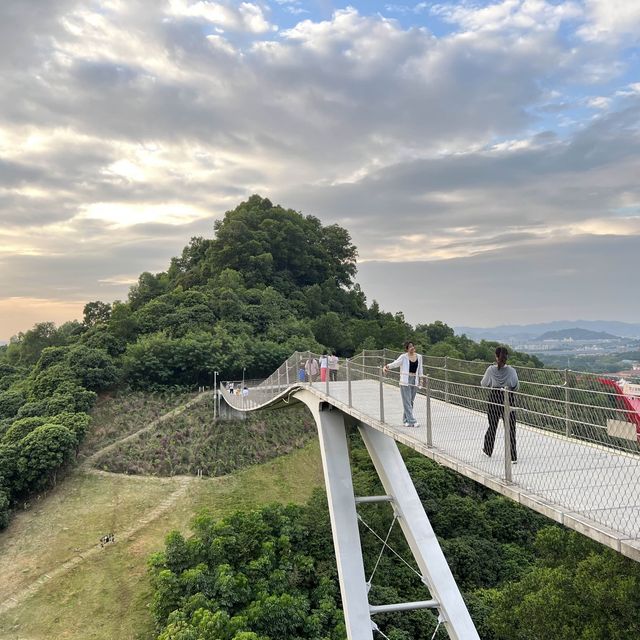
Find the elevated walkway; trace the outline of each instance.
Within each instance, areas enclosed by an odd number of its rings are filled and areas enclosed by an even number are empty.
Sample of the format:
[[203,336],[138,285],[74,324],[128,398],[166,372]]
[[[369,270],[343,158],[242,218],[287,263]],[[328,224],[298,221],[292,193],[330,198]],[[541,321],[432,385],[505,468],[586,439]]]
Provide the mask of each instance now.
[[617,407],[616,397],[591,375],[562,371],[518,368],[522,392],[514,394],[517,420],[518,464],[513,466],[505,456],[504,430],[500,424],[493,457],[488,458],[481,452],[486,425],[486,390],[479,387],[479,378],[487,364],[424,358],[428,383],[419,389],[414,409],[420,428],[402,427],[402,407],[396,377],[382,376],[381,366],[397,354],[377,351],[365,352],[342,364],[337,381],[319,382],[298,382],[298,373],[311,353],[296,353],[266,380],[243,397],[220,393],[224,400],[239,411],[281,406],[298,401],[302,392],[309,393],[359,422],[384,433],[430,458],[635,560],[640,562],[640,449],[637,443],[607,435],[607,423],[613,420],[630,422],[628,412]]

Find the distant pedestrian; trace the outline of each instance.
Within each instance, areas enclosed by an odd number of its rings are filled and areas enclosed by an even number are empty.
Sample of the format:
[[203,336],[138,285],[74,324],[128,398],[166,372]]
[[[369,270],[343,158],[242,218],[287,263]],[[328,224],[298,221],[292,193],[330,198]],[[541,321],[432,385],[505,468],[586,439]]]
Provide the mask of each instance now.
[[228,387],[228,390],[231,395],[235,394],[234,393],[234,383],[231,382]]
[[332,352],[328,359],[329,372],[331,381],[337,381],[338,377],[339,364],[339,360],[335,353],[336,352]]
[[306,376],[304,364],[301,363],[298,372],[298,381],[301,382],[305,382],[306,378]]
[[313,383],[319,371],[319,365],[317,359],[310,355],[305,364],[305,371],[309,382]]
[[509,424],[512,463],[517,463],[516,436],[516,414],[513,408],[514,402],[512,391],[516,391],[519,386],[519,382],[516,370],[507,364],[508,352],[507,348],[500,346],[495,349],[496,364],[490,365],[487,369],[481,381],[481,386],[490,388],[487,409],[489,425],[485,435],[483,450],[484,454],[491,457],[494,447],[498,423],[501,417],[504,423],[504,388],[508,389],[511,409],[509,416]]
[[329,368],[329,357],[327,351],[324,351],[320,359],[320,378],[321,382],[326,382]]
[[418,387],[423,376],[423,360],[422,356],[416,352],[413,342],[408,341],[404,343],[405,353],[401,354],[396,360],[383,367],[385,374],[390,369],[400,368],[400,389],[403,406],[403,426],[408,427],[418,427],[419,425],[413,414],[413,406]]

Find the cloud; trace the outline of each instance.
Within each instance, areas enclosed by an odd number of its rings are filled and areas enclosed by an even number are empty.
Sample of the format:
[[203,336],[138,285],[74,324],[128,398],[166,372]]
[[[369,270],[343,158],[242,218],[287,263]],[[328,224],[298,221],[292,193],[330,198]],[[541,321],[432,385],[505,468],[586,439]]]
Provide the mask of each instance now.
[[275,28],[268,22],[261,7],[257,4],[248,2],[215,2],[203,0],[195,2],[187,0],[170,0],[170,14],[177,16],[199,18],[228,30],[255,33],[264,33]]
[[586,20],[584,25],[578,30],[578,34],[586,40],[592,42],[608,42],[613,43],[621,41],[638,42],[638,32],[640,32],[640,4],[636,2],[627,0],[584,0],[586,11]]
[[[0,5],[0,68],[4,76],[0,104],[0,289],[8,296],[69,300],[126,295],[127,282],[143,270],[162,271],[192,235],[212,235],[213,221],[253,192],[349,229],[364,260],[415,261],[463,265],[510,250],[532,251],[566,240],[569,253],[581,246],[577,239],[638,236],[640,91],[629,74],[628,39],[595,37],[595,24],[624,35],[624,27],[598,3],[509,0],[478,6],[466,3],[429,6],[413,27],[345,5],[320,20],[313,3],[285,2],[166,2],[105,0],[92,3],[52,0],[45,11],[35,11],[32,3],[7,0]],[[273,30],[286,10],[304,10],[311,11],[289,29]],[[446,34],[436,35],[427,28],[434,16],[452,26]],[[425,3],[407,3],[406,22]],[[624,14],[633,26],[634,12]]]
[[[604,236],[595,238],[584,237],[540,245],[507,247],[497,252],[439,262],[417,262],[388,264],[379,261],[360,265],[358,280],[371,301],[376,298],[382,307],[390,311],[403,311],[407,320],[413,323],[425,323],[440,319],[452,325],[494,326],[500,324],[545,321],[549,319],[600,319],[605,316],[628,322],[636,321],[640,310],[640,301],[629,293],[628,287],[617,285],[635,271],[640,248],[639,236],[626,238]],[[598,293],[598,305],[593,304],[594,291]]]

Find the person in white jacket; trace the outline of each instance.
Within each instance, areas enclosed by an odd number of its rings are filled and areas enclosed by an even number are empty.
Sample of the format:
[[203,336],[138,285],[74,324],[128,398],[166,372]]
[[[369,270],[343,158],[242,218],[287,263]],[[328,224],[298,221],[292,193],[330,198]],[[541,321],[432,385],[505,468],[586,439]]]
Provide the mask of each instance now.
[[405,427],[418,427],[419,425],[413,414],[413,406],[418,387],[423,377],[423,359],[421,354],[416,353],[415,347],[412,341],[408,341],[404,343],[405,353],[401,354],[396,360],[383,367],[385,373],[392,369],[400,368],[400,389],[403,406],[403,423]]

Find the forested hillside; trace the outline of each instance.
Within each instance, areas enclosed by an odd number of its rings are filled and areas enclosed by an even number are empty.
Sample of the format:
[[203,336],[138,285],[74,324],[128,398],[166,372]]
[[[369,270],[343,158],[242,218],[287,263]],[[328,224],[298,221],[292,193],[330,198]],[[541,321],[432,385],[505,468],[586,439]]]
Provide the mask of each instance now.
[[[368,305],[364,292],[355,283],[357,251],[347,230],[337,225],[323,226],[318,219],[274,204],[256,194],[213,224],[213,238],[194,237],[163,273],[142,273],[125,301],[86,303],[82,321],[70,321],[58,327],[49,322],[39,323],[0,348],[0,528],[6,526],[11,507],[56,482],[58,471],[71,463],[91,420],[88,414],[98,394],[116,388],[148,390],[190,389],[211,383],[214,370],[229,378],[239,377],[244,369],[248,378],[267,375],[295,350],[333,349],[343,357],[365,348],[398,348],[405,339],[413,339],[423,352],[472,359],[491,360],[494,343],[474,343],[439,321],[411,327],[400,313],[382,312],[375,301]],[[538,359],[516,353],[512,363],[539,365]]]
[[[482,640],[637,640],[640,632],[637,604],[640,593],[640,565],[577,534],[550,524],[549,520],[429,460],[413,450],[402,449],[406,463],[457,582],[462,591]],[[323,492],[318,492],[305,506],[275,505],[257,511],[239,512],[221,521],[202,514],[193,521],[194,535],[187,539],[174,531],[167,538],[165,551],[150,558],[150,569],[155,589],[152,608],[159,632],[158,640],[288,640],[314,639],[343,640],[345,633],[327,505]],[[389,504],[358,505],[362,523],[360,529],[367,578],[373,574],[369,600],[372,604],[424,600],[427,594],[418,574],[389,551],[379,555],[393,516]],[[375,616],[376,623],[389,640],[433,640],[438,618],[429,609]],[[354,487],[358,495],[378,495],[384,491],[360,438],[355,432],[350,443]],[[404,560],[411,561],[411,553],[396,523],[387,542]],[[435,640],[445,640],[448,635],[441,626]]]

